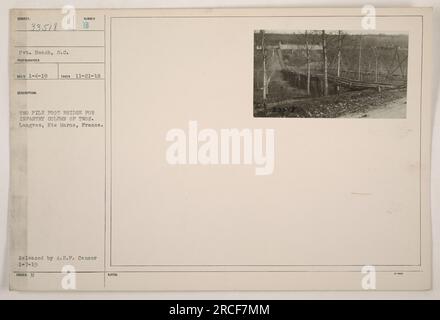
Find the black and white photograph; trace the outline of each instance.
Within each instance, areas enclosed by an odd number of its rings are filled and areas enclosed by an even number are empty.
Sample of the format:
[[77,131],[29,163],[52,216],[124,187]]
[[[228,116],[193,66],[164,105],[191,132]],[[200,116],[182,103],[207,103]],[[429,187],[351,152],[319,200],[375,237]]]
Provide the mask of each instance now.
[[408,42],[408,35],[402,32],[355,31],[338,30],[254,30],[254,117],[293,118],[359,118],[402,119],[406,118],[407,104]]
[[[141,312],[151,319],[185,319],[238,318],[279,319],[297,311],[289,300],[375,300],[440,299],[440,196],[440,100],[440,0],[403,0],[394,6],[383,0],[366,3],[360,0],[304,2],[297,0],[228,2],[164,2],[124,0],[105,1],[0,0],[0,68],[0,141],[0,300],[153,300]],[[37,308],[21,308],[14,311],[36,314]]]

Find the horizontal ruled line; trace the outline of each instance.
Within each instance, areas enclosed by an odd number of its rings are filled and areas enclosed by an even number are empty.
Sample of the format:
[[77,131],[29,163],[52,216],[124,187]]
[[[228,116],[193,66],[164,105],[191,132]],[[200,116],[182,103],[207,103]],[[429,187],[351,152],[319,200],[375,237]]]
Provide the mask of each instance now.
[[104,32],[104,30],[15,30],[15,32],[42,32],[40,33],[49,32]]
[[104,46],[80,46],[82,45],[74,46],[41,46],[23,45],[16,45],[13,47],[18,48],[55,48],[104,48]]
[[18,61],[13,64],[21,65],[19,64],[104,64],[104,62],[42,62],[28,61],[30,62],[25,61],[21,62]]
[[59,78],[54,78],[52,79],[15,79],[13,80],[22,81],[48,81],[52,80],[67,81],[74,81],[78,80],[85,81],[94,81],[105,80],[105,78],[93,79],[84,79],[86,78],[80,79],[71,79],[63,78],[57,79]]

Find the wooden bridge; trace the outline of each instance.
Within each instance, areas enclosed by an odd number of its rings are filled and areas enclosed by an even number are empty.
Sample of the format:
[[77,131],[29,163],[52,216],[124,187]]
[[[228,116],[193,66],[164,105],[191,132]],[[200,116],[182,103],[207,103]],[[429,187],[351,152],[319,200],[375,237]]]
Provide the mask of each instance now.
[[[380,91],[383,89],[397,89],[406,87],[406,81],[403,80],[391,82],[367,81],[359,80],[351,78],[339,76],[330,73],[326,76],[328,77],[328,82],[338,86],[355,89],[367,89],[371,88]],[[288,66],[284,66],[283,71],[291,74],[292,77],[297,77],[301,79],[307,78],[307,74],[303,72],[299,72],[292,68]],[[322,82],[325,76],[321,73],[313,73],[312,71],[311,76],[313,78],[317,78]]]
[[382,89],[393,89],[402,88],[406,87],[406,82],[404,81],[400,84],[391,83],[377,82],[369,82],[347,78],[346,78],[339,76],[339,77],[329,74],[328,76],[328,80],[337,84],[338,85],[351,88],[360,88],[358,89],[374,88],[380,91]]
[[[334,88],[339,92],[340,87],[352,89],[375,89],[379,91],[383,89],[398,89],[406,87],[406,70],[403,63],[407,61],[407,49],[395,46],[383,47],[372,47],[366,48],[374,52],[375,64],[373,59],[373,71],[365,72],[361,72],[361,62],[362,50],[367,50],[360,45],[354,49],[359,50],[359,61],[358,59],[359,70],[355,71],[351,70],[342,70],[341,61],[341,48],[334,57],[334,61],[329,63],[322,61],[322,68],[313,70],[310,70],[310,52],[315,51],[321,52],[325,55],[326,46],[325,42],[319,45],[314,44],[296,45],[279,43],[278,45],[264,45],[264,35],[263,34],[262,44],[256,47],[257,50],[261,50],[263,54],[263,101],[269,90],[269,84],[275,72],[280,71],[286,75],[293,87],[303,88],[307,87],[310,95],[310,81],[313,81],[314,90],[318,95],[327,94],[329,85]],[[307,56],[307,66],[308,72],[304,70],[304,65],[297,67],[286,64],[283,58],[283,51],[293,51],[298,50],[304,51]],[[379,53],[382,50],[394,50],[393,65],[385,65],[386,73],[380,73],[378,66],[379,62]],[[400,74],[396,76],[395,72],[400,69]],[[401,51],[406,51],[406,54],[402,55]],[[336,65],[336,67],[332,69],[332,65]]]

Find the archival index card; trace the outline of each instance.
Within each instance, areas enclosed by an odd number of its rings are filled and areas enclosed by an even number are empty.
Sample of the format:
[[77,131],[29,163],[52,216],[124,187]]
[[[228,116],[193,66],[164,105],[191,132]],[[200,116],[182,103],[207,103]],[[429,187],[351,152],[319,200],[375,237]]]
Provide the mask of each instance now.
[[416,8],[377,9],[368,15],[361,9],[191,9],[181,10],[111,9],[85,10],[70,8],[37,10],[15,9],[10,12],[11,183],[10,188],[10,285],[13,290],[423,290],[431,287],[430,160],[431,122],[431,10]]

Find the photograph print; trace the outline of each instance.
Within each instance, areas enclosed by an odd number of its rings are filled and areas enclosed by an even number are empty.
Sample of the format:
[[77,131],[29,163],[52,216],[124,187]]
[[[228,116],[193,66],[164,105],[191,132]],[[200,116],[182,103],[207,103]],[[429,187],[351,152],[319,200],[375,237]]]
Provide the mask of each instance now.
[[407,100],[408,42],[408,34],[396,32],[378,32],[330,30],[254,30],[254,96],[253,109],[254,117],[295,118],[364,118],[397,119],[406,118]]

